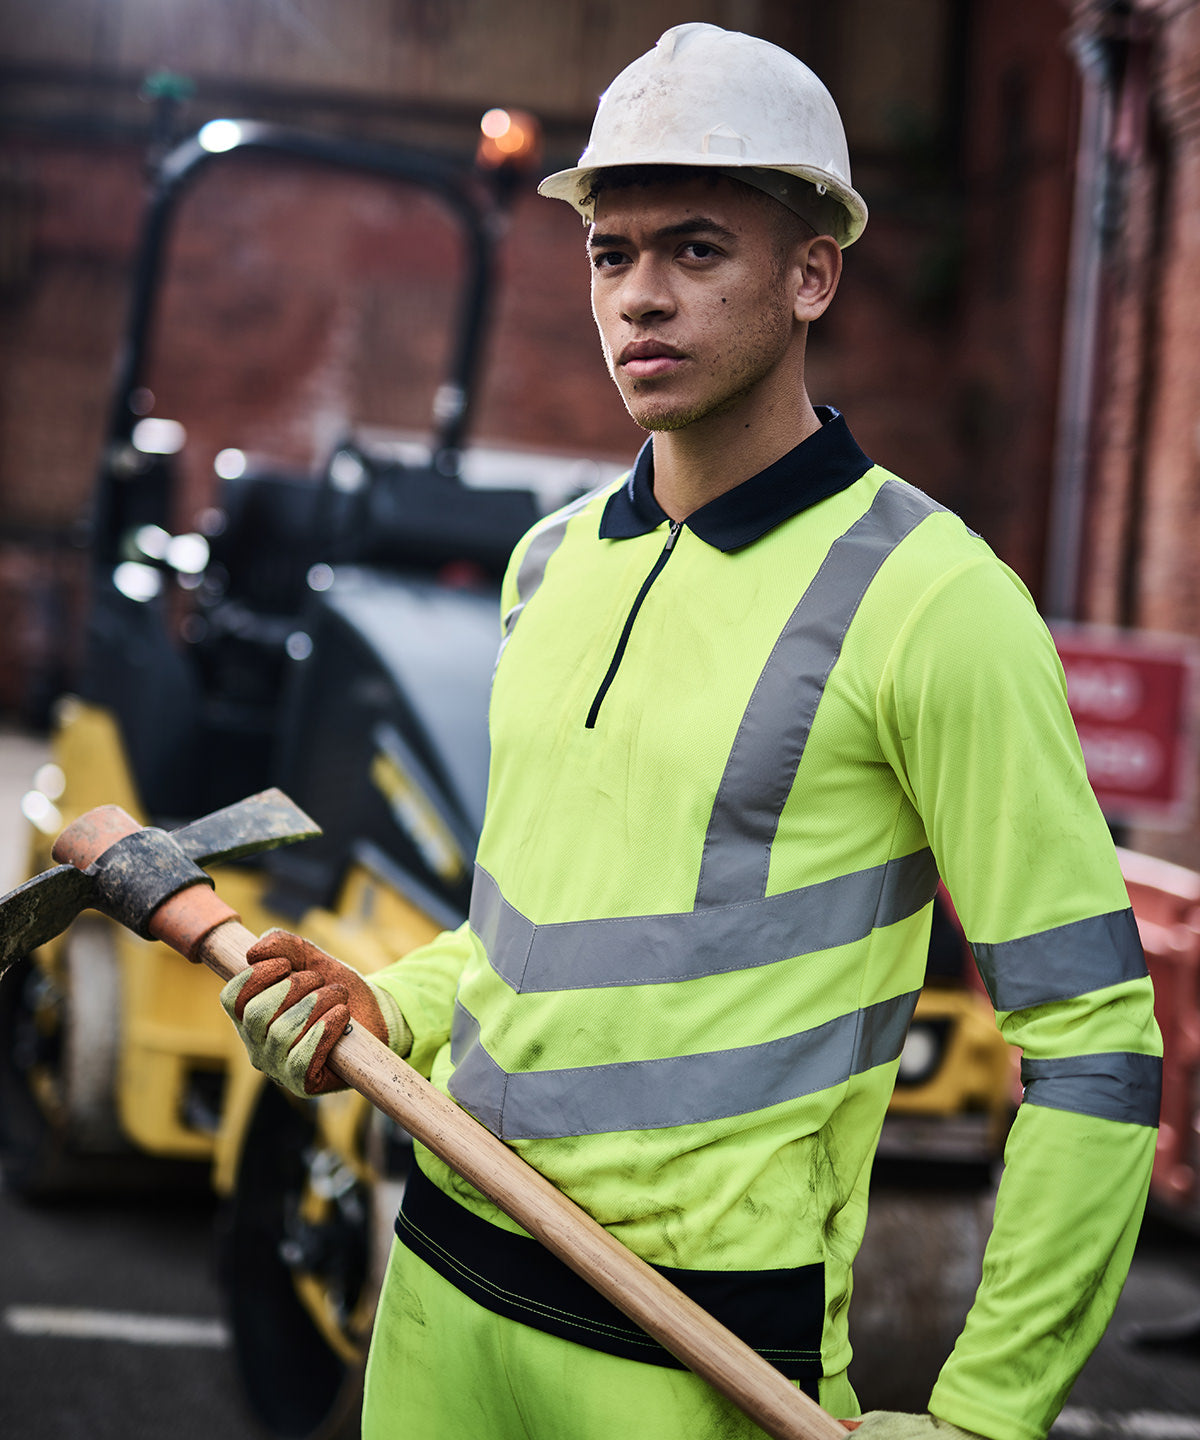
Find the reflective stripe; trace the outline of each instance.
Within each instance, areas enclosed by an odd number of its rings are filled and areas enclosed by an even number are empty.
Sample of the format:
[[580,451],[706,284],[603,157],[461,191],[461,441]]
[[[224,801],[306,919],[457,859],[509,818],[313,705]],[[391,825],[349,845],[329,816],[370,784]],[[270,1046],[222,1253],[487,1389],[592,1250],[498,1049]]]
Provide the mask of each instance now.
[[538,1139],[654,1129],[705,1122],[750,1113],[842,1084],[852,1076],[898,1059],[919,991],[914,991],[837,1018],[815,1028],[756,1045],[695,1055],[554,1070],[506,1073],[482,1047],[478,1023],[460,1004],[456,1009],[452,1039],[453,1074],[449,1088],[456,1101],[504,1140]]
[[938,877],[931,850],[925,849],[880,865],[771,897],[705,910],[536,925],[503,899],[491,874],[476,866],[469,921],[497,974],[517,993],[530,993],[661,983],[744,970],[848,944],[918,912],[934,898]]
[[1138,1053],[1116,1052],[1055,1059],[1027,1059],[1022,1061],[1021,1076],[1025,1088],[1025,1103],[1074,1112],[1105,1119],[1152,1127],[1158,1124],[1161,1094],[1162,1062],[1158,1057]]
[[939,506],[923,494],[893,479],[882,484],[869,510],[831,545],[818,571],[786,623],[764,667],[742,719],[718,791],[706,834],[696,898],[697,907],[719,905],[765,895],[772,847],[779,818],[792,786],[827,679],[837,660],[850,624],[877,571],[896,546]]
[[563,542],[570,520],[586,507],[601,490],[612,487],[604,486],[591,491],[563,508],[541,529],[534,535],[527,548],[518,568],[516,584],[518,600],[502,619],[503,637],[500,648],[502,653],[523,610],[543,581],[549,560]]
[[[451,1058],[455,1068],[448,1085],[449,1090],[456,1100],[495,1135],[501,1136],[501,1113],[505,1096],[506,1074],[482,1047],[478,1022],[461,1003],[456,1001],[452,1022],[451,1039]],[[469,1071],[463,1064],[469,1060]]]
[[1064,1000],[1148,975],[1147,968],[1132,910],[1128,908],[1074,922],[1007,942],[991,944],[970,943],[980,972],[995,1009],[1006,1012]]

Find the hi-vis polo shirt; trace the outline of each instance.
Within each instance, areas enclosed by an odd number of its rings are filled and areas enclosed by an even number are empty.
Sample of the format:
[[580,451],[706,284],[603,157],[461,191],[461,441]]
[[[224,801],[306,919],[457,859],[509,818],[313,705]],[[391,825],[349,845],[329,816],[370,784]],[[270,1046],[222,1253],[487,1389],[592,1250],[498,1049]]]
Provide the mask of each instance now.
[[[1020,581],[951,513],[865,458],[836,412],[822,412],[822,429],[761,474],[672,525],[654,500],[649,444],[628,479],[546,518],[517,547],[503,590],[503,635],[491,701],[492,766],[469,923],[382,973],[415,1034],[412,1062],[642,1257],[661,1267],[797,1381],[839,1373],[849,1361],[850,1266],[864,1230],[869,1169],[923,973],[936,876],[945,878],[1008,1039],[1023,1049],[1025,1093],[1012,1133],[980,1293],[930,1402],[938,1416],[1001,1440],[1042,1436],[1111,1314],[1137,1234],[1154,1148],[1160,1051],[1148,978],[1112,843],[1088,784],[1054,647]],[[540,1248],[432,1155],[419,1151],[420,1180],[397,1225],[399,1236],[485,1306],[586,1343],[670,1364],[649,1338],[541,1277]]]

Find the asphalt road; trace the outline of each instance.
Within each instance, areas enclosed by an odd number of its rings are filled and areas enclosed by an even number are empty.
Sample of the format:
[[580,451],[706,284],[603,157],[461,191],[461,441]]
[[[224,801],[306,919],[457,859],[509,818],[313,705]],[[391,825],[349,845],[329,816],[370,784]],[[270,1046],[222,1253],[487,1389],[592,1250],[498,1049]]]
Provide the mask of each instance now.
[[[216,1268],[213,1203],[204,1197],[95,1200],[32,1209],[0,1189],[0,1440],[262,1440],[243,1403],[229,1344]],[[895,1184],[877,1186],[850,1319],[857,1351],[854,1376],[861,1398],[872,1408],[920,1408],[971,1299],[987,1229],[990,1195],[986,1190],[911,1184],[911,1177],[893,1177]],[[1171,1347],[1131,1344],[1131,1328],[1200,1314],[1200,1240],[1152,1220],[1146,1226],[1114,1323],[1081,1376],[1054,1433],[1059,1440],[1200,1440],[1200,1334]],[[36,741],[0,731],[0,890],[23,878],[16,801],[43,752]]]
[[4,1259],[0,1276],[0,1433],[8,1440],[247,1440],[258,1435],[241,1402],[225,1328],[213,1259],[211,1206],[160,1202],[93,1204],[34,1210],[0,1192],[0,1222]]

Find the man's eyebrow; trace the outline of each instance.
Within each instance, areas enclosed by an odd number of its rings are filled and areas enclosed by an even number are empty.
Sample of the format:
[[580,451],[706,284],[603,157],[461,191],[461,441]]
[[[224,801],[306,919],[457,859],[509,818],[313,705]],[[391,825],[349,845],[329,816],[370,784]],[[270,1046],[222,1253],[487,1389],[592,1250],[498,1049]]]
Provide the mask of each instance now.
[[[668,239],[699,234],[712,235],[731,242],[737,239],[737,234],[711,218],[701,216],[690,218],[672,225],[663,227],[653,232],[652,239]],[[589,247],[599,248],[629,244],[629,236],[614,233],[594,233],[588,240]]]

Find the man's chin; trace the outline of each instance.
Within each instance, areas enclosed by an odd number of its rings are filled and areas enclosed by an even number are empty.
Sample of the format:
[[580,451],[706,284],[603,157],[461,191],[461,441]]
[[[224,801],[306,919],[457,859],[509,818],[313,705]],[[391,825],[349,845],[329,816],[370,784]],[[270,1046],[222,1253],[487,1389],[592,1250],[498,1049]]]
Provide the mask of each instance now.
[[704,416],[712,407],[711,403],[697,404],[694,398],[690,403],[675,397],[634,389],[621,395],[630,416],[640,428],[650,432],[673,431],[685,428]]
[[630,416],[639,427],[649,432],[671,432],[684,429],[729,407],[723,405],[675,406],[664,404],[639,403],[638,396],[625,400],[626,408]]

